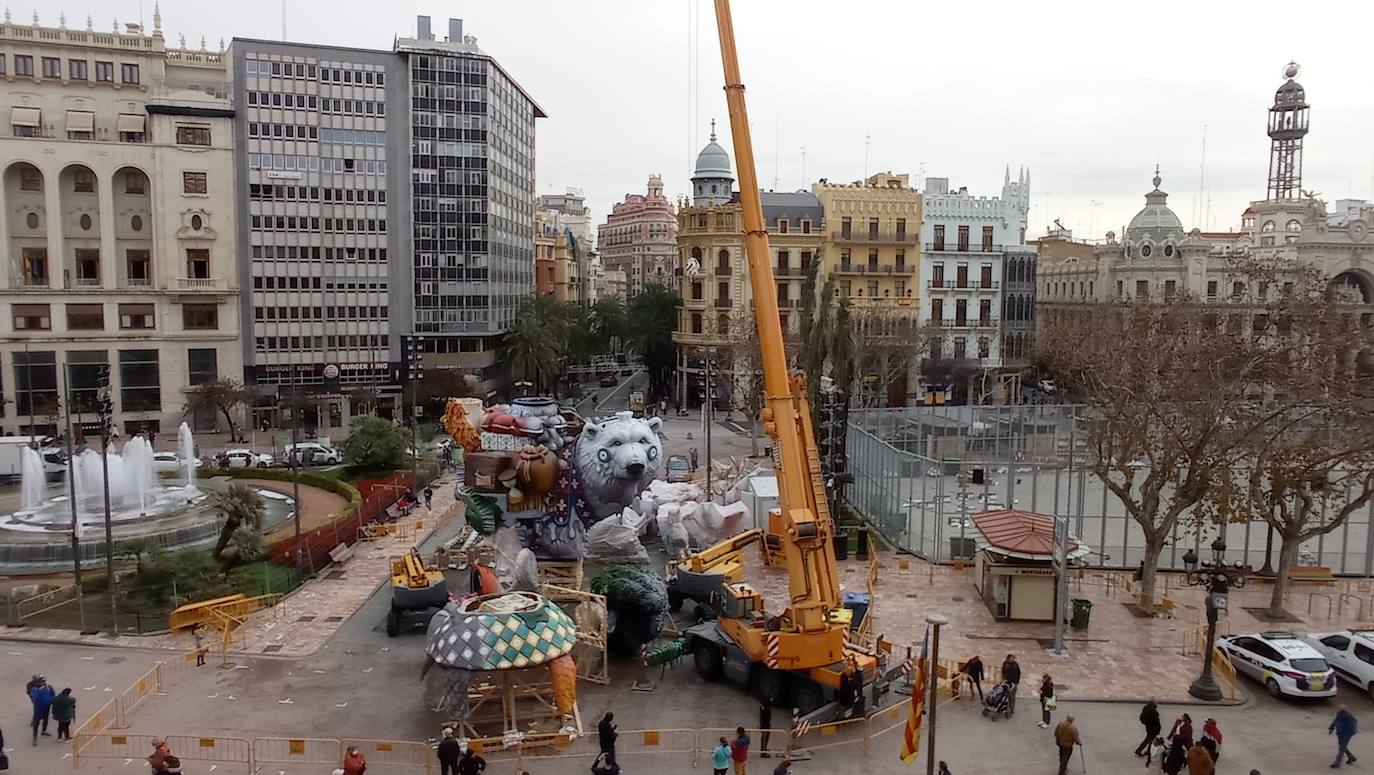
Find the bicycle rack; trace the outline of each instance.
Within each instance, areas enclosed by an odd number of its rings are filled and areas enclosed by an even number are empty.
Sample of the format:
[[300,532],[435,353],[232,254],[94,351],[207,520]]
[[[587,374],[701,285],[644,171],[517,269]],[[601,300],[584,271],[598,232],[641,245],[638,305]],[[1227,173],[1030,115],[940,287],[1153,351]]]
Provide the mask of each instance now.
[[1337,604],[1337,613],[1342,614],[1344,605],[1348,599],[1357,601],[1358,605],[1357,612],[1357,619],[1364,619],[1365,605],[1365,599],[1359,595],[1348,593],[1342,593],[1339,597]]
[[1311,616],[1314,598],[1320,597],[1327,602],[1326,617],[1329,619],[1331,615],[1331,610],[1333,603],[1333,599],[1330,594],[1319,592],[1313,592],[1309,594],[1307,610],[1307,614]]

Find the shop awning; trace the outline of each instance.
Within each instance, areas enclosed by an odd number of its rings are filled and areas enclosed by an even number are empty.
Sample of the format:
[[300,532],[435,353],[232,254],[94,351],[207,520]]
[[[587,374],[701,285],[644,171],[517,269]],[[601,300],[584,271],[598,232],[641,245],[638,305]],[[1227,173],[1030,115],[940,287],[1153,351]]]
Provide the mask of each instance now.
[[39,108],[21,107],[12,107],[12,113],[11,124],[17,126],[26,126],[37,127],[41,125],[41,112]]
[[89,111],[67,111],[66,116],[66,128],[68,132],[94,132],[94,113]]

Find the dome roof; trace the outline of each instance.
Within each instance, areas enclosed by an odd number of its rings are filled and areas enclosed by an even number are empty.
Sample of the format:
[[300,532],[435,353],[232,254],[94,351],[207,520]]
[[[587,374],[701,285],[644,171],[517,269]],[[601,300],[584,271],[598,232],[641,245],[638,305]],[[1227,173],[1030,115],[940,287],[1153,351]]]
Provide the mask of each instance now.
[[693,178],[716,178],[734,180],[730,156],[716,141],[713,121],[709,142],[697,156]]
[[1157,170],[1153,182],[1155,189],[1145,195],[1146,205],[1131,220],[1126,230],[1125,238],[1128,242],[1135,243],[1147,240],[1160,245],[1167,241],[1182,242],[1184,231],[1180,219],[1167,205],[1167,194],[1159,188],[1161,181]]

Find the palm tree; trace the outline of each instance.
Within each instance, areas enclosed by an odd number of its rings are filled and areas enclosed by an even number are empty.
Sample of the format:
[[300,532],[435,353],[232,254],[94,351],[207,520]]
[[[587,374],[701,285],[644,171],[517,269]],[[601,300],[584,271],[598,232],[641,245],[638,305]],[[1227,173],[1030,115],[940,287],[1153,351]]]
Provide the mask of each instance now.
[[147,538],[134,538],[116,545],[122,560],[134,562],[137,572],[142,572],[155,561],[165,554],[166,550],[161,544],[154,540]]
[[232,555],[233,564],[238,565],[256,562],[262,559],[267,553],[267,544],[258,528],[245,524],[237,528],[233,533],[226,548]]
[[651,284],[632,300],[628,313],[629,337],[630,347],[639,354],[650,377],[652,394],[659,396],[667,395],[671,372],[675,364],[677,350],[672,338],[682,300],[676,291],[657,284]]
[[619,340],[624,340],[627,332],[629,320],[628,308],[623,298],[617,295],[600,297],[592,307],[588,316],[588,326],[592,342],[598,351],[604,353],[613,352]]
[[506,337],[507,358],[515,375],[532,382],[541,390],[556,384],[557,377],[562,371],[563,362],[572,356],[577,344],[579,310],[575,304],[556,301],[551,295],[541,294],[529,298],[522,305]]
[[264,499],[257,491],[240,484],[233,484],[224,490],[211,492],[209,496],[210,506],[226,520],[211,555],[218,561],[234,533],[242,526],[247,525],[260,529],[265,519],[266,509]]

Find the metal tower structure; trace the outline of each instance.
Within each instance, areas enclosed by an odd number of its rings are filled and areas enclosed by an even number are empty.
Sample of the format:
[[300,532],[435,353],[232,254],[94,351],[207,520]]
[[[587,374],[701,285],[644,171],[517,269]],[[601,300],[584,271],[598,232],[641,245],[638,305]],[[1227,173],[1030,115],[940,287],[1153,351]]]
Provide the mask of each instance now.
[[1276,92],[1273,106],[1269,109],[1268,134],[1271,139],[1271,151],[1267,199],[1273,201],[1299,198],[1301,194],[1302,156],[1302,142],[1309,129],[1309,106],[1305,101],[1305,90],[1294,79],[1299,72],[1299,64],[1290,61],[1283,71],[1283,76],[1287,79]]

